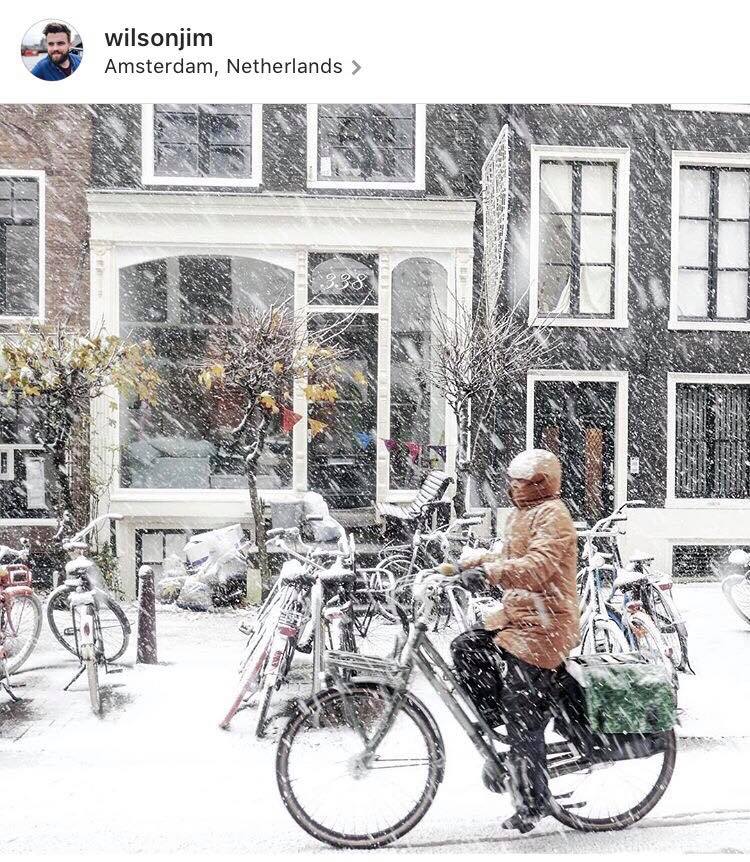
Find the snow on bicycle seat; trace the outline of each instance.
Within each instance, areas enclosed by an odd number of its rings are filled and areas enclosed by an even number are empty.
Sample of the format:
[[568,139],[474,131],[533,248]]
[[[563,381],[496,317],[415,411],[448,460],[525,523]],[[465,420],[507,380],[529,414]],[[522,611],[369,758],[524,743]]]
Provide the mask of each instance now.
[[629,556],[629,563],[644,563],[653,562],[655,558],[652,553],[636,551]]
[[646,573],[629,571],[624,569],[619,569],[618,574],[613,583],[615,589],[622,589],[640,583],[648,582],[649,578]]

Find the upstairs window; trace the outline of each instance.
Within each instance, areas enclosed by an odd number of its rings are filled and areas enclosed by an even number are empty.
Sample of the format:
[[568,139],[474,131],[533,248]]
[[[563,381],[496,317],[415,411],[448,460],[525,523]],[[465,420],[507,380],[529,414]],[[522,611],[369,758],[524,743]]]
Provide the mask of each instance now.
[[539,305],[542,313],[578,317],[591,316],[612,317],[614,313],[616,198],[616,164],[600,163],[543,161],[541,165],[540,235]]
[[260,105],[201,105],[156,104],[143,106],[143,183],[186,185],[218,185],[253,186],[261,183],[262,110]]
[[0,171],[0,317],[37,317],[40,313],[41,274],[42,268],[42,248],[40,226],[42,222],[40,180],[37,176],[14,175]]
[[679,321],[746,321],[750,319],[748,284],[750,269],[748,237],[750,222],[750,169],[683,165],[679,168],[679,220],[677,256],[677,315]]
[[308,151],[309,155],[308,176],[311,186],[365,188],[424,188],[425,115],[424,105],[360,104],[326,105],[309,105],[308,112]]
[[531,165],[531,257],[530,323],[563,326],[627,326],[628,215],[629,151],[606,148],[533,146]]

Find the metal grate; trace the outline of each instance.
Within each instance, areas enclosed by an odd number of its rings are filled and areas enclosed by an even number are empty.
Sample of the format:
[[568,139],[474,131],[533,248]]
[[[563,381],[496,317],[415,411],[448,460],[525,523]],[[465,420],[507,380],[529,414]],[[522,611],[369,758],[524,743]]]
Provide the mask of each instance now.
[[676,429],[675,492],[677,497],[708,498],[745,498],[750,496],[750,427],[748,421],[750,387],[741,385],[715,385],[679,384],[676,393]]
[[[727,558],[736,545],[675,545],[672,550],[672,574],[675,581],[687,582],[716,581],[724,571],[731,573],[727,563]],[[750,551],[750,546],[742,546],[744,550]]]

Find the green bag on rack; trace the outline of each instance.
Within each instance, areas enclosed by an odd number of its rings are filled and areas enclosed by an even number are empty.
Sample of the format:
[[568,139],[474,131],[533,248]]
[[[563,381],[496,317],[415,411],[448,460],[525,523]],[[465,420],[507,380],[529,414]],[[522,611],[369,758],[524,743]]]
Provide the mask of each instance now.
[[578,683],[582,689],[589,726],[594,732],[607,734],[628,733],[655,733],[671,729],[677,721],[677,698],[673,675],[664,664],[647,662],[642,656],[634,654],[598,654],[572,657],[565,664],[566,670]]

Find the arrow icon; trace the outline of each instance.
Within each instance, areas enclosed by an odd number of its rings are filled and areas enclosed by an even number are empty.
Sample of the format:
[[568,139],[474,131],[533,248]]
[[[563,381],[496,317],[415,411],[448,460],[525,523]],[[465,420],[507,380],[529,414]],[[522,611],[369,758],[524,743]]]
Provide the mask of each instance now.
[[353,59],[352,61],[354,68],[352,72],[352,75],[356,75],[361,69],[362,68],[360,64],[355,60]]

